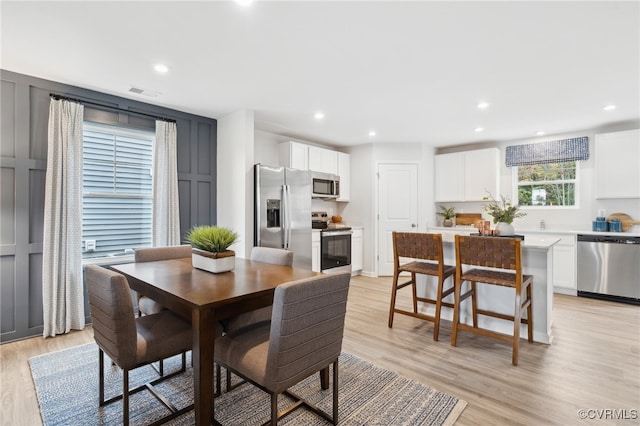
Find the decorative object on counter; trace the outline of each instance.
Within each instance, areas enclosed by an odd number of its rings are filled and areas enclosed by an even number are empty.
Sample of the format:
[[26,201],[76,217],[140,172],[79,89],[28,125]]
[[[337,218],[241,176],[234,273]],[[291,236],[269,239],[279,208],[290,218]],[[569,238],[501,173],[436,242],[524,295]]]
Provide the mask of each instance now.
[[496,225],[496,229],[500,235],[512,235],[515,231],[513,226],[511,225],[514,219],[526,216],[526,213],[522,212],[517,204],[511,204],[507,198],[502,195],[499,196],[500,200],[498,201],[490,194],[482,199],[490,201],[488,204],[484,205],[484,209],[488,215],[492,217],[493,221]]
[[441,211],[436,213],[438,215],[442,217],[443,217],[443,221],[442,225],[445,227],[451,227],[455,224],[453,220],[456,216],[455,211],[455,207],[446,207],[442,205],[440,207]]
[[634,225],[640,225],[640,221],[634,221],[628,214],[622,213],[613,213],[607,217],[607,221],[611,222],[614,219],[618,219],[621,224],[621,231],[626,232],[630,230]]
[[622,224],[619,218],[612,218],[611,220],[607,222],[608,228],[610,232],[622,232]]
[[477,223],[482,221],[482,213],[456,213],[455,218],[455,227],[462,226],[471,226],[476,227]]
[[598,232],[607,232],[608,230],[608,223],[605,217],[599,216],[600,217],[596,217],[596,219],[592,224],[592,230]]
[[235,266],[235,252],[227,249],[238,240],[238,234],[229,228],[204,225],[206,226],[197,226],[188,231],[186,235],[186,241],[192,244],[192,263],[194,267],[214,273],[220,273],[233,270]]
[[331,217],[332,224],[333,223],[341,223],[342,221],[342,217],[338,215],[335,215]]

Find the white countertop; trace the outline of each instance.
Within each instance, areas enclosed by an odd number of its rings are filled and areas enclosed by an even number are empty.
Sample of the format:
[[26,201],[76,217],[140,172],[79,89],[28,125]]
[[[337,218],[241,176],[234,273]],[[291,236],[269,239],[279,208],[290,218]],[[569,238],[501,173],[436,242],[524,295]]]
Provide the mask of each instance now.
[[[527,235],[521,245],[522,248],[547,249],[557,243],[561,239],[550,236],[546,237],[542,236]],[[443,243],[453,243],[456,234],[464,234],[468,235],[473,233],[477,233],[477,229],[473,227],[464,228],[460,227],[456,228],[454,227],[436,227],[428,229],[430,230],[428,231],[442,234]],[[516,231],[516,235],[520,233]]]
[[[538,228],[516,228],[515,233],[518,234],[551,234],[549,235],[560,234],[575,235],[579,234],[590,235],[604,235],[613,236],[636,237],[640,237],[640,230],[636,232],[600,232],[585,228],[583,229],[577,228],[571,229],[567,228],[565,229],[555,228],[542,230]],[[475,227],[468,226],[470,227],[430,227],[429,229],[435,232],[449,232],[470,233],[477,232]],[[637,226],[631,229],[637,229]]]

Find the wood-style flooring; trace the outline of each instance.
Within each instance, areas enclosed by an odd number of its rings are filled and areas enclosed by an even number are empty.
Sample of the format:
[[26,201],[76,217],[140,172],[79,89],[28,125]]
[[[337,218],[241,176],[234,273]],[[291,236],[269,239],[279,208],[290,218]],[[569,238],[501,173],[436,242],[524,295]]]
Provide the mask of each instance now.
[[[554,296],[552,345],[530,344],[523,338],[520,345],[519,367],[511,366],[511,344],[460,331],[457,348],[450,345],[450,322],[442,321],[439,342],[432,341],[433,323],[396,314],[392,330],[387,325],[391,278],[353,277],[350,291],[343,349],[375,364],[468,401],[468,405],[458,420],[458,425],[502,425],[639,424],[640,408],[640,307],[561,295]],[[79,345],[93,341],[91,326],[83,331],[48,339],[38,337],[0,346],[0,425],[29,426],[42,424],[27,359],[34,356]],[[589,410],[590,419],[581,422],[578,410]],[[408,306],[408,289],[400,291],[400,300]],[[622,420],[600,420],[607,417],[618,417]]]

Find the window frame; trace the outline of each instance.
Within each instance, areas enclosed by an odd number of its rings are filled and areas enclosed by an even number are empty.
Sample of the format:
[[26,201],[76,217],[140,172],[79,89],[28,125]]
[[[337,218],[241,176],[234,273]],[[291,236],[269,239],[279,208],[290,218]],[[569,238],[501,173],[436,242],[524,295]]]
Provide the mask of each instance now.
[[[579,160],[564,161],[567,162],[575,161],[575,179],[563,181],[539,181],[542,182],[555,182],[574,183],[574,205],[519,205],[519,192],[520,182],[518,178],[519,174],[518,167],[527,167],[525,166],[514,166],[510,167],[512,172],[512,200],[516,200],[521,209],[528,210],[548,210],[579,209],[580,205],[581,168]],[[563,161],[557,161],[553,163],[562,163]],[[538,182],[534,182],[535,185]]]
[[[114,253],[105,253],[94,256],[87,256],[87,252],[85,248],[86,241],[85,234],[85,197],[96,199],[100,198],[131,199],[141,200],[141,203],[148,202],[152,205],[148,218],[152,221],[153,211],[153,149],[156,139],[155,131],[151,129],[138,128],[126,125],[126,123],[110,124],[88,120],[83,120],[83,144],[84,146],[84,130],[99,132],[110,133],[118,136],[149,140],[151,145],[150,147],[151,163],[149,167],[149,171],[151,178],[151,187],[149,192],[134,193],[120,192],[116,192],[117,177],[116,173],[117,169],[114,167],[114,185],[111,192],[105,192],[97,191],[85,192],[84,173],[83,178],[82,194],[83,206],[82,237],[83,235],[82,246],[83,265],[92,264],[109,264],[133,260],[133,250],[122,246],[122,250]],[[83,156],[82,167],[85,168],[85,155],[83,146]],[[126,167],[135,163],[120,163]],[[114,158],[114,166],[117,164]]]

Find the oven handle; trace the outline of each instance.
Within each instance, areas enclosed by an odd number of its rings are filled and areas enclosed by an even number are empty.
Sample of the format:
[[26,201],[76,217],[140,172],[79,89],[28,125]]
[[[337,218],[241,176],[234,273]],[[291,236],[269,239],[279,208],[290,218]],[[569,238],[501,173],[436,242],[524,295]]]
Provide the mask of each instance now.
[[321,236],[335,236],[346,235],[350,235],[354,232],[350,230],[348,231],[328,231],[330,232],[323,231],[321,234]]

